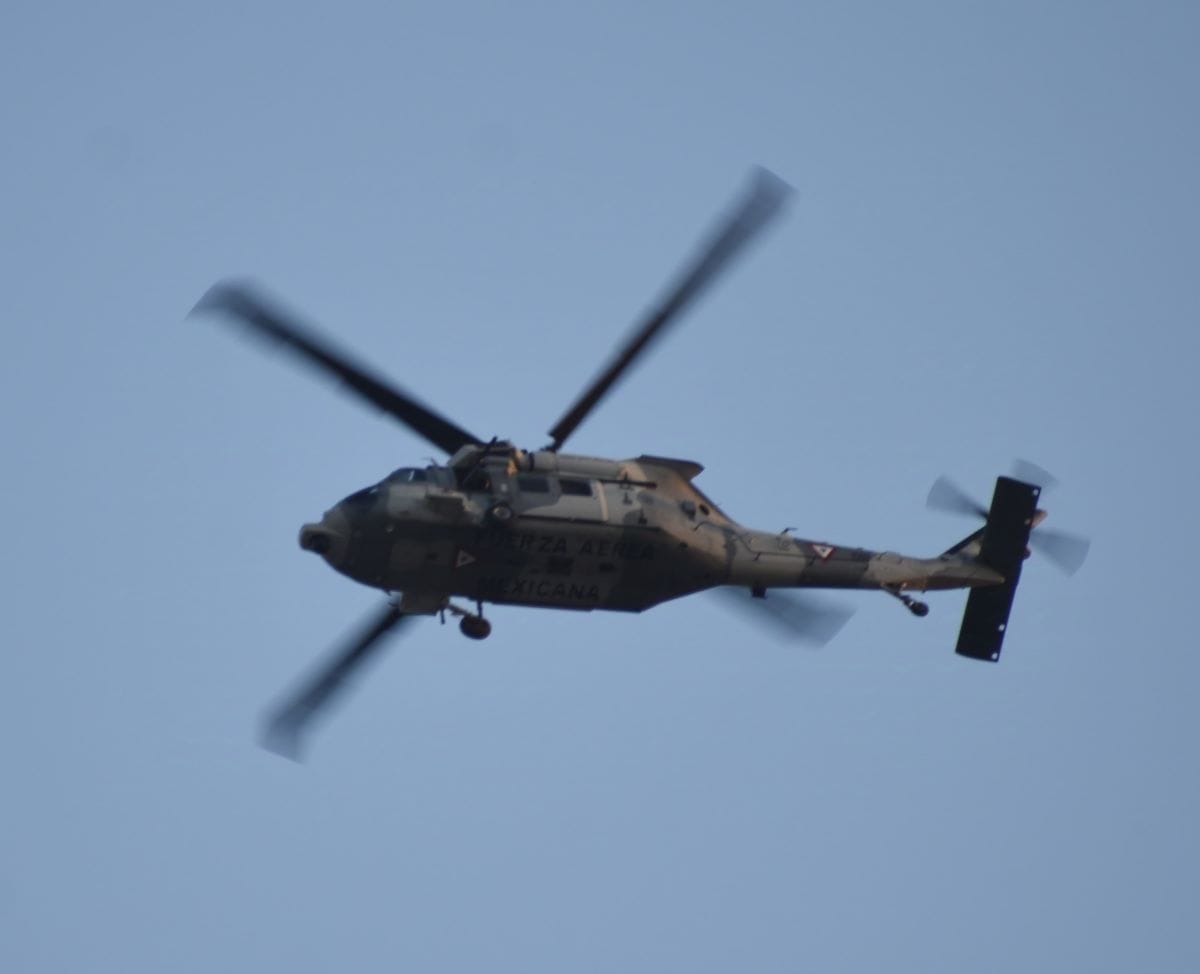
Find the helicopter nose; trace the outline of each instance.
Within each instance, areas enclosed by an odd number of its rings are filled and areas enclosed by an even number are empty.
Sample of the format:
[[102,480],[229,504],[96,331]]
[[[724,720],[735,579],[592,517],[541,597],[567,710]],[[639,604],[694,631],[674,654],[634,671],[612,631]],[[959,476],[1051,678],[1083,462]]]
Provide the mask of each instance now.
[[330,532],[318,524],[304,524],[301,529],[299,537],[300,548],[322,555],[328,554],[333,545],[333,538]]
[[326,513],[319,522],[303,524],[299,533],[299,544],[301,548],[319,555],[336,568],[344,561],[348,553],[348,546],[351,530],[343,513],[336,507]]

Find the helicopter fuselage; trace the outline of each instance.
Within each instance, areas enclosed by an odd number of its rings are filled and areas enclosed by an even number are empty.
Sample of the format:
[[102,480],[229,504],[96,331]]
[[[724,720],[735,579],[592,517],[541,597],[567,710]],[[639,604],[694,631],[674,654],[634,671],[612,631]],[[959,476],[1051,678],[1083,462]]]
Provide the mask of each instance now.
[[721,585],[743,586],[762,596],[767,589],[807,587],[888,589],[895,592],[998,584],[1003,578],[973,559],[951,556],[915,558],[746,528],[727,516],[691,482],[703,467],[690,461],[648,456],[618,461],[504,447],[466,447],[445,466],[402,468],[372,487],[351,495],[301,532],[301,546],[321,554],[335,569],[368,586],[403,595],[402,608],[413,613],[440,611],[451,597],[493,603],[581,610],[602,609],[637,612],[678,597]]

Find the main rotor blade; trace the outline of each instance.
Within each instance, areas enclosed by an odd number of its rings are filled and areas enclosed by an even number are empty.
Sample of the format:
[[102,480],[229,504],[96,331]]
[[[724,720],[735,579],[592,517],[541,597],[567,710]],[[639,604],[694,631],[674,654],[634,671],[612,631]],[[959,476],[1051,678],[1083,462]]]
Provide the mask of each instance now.
[[255,333],[281,342],[310,363],[338,378],[368,402],[397,419],[432,443],[451,454],[466,444],[480,442],[477,438],[400,390],[383,378],[375,375],[292,317],[268,302],[247,285],[235,282],[221,282],[211,287],[191,312],[216,311],[230,314]]
[[553,442],[546,448],[557,451],[602,398],[647,347],[719,273],[735,256],[779,211],[791,188],[777,176],[762,168],[755,171],[750,191],[731,214],[722,222],[660,306],[634,330],[607,367],[581,395],[549,432]]
[[300,760],[303,734],[312,718],[316,716],[344,686],[350,675],[373,653],[383,645],[382,638],[407,618],[395,607],[389,603],[368,622],[347,645],[321,666],[280,706],[271,712],[265,726],[261,741],[264,747],[293,760]]
[[931,487],[927,500],[927,508],[978,517],[986,520],[989,512],[944,475],[940,476]]
[[764,598],[756,598],[746,588],[723,586],[713,590],[732,608],[745,614],[756,622],[773,628],[778,635],[820,647],[829,642],[841,629],[853,614],[852,608],[828,602],[808,594],[770,590]]
[[1074,574],[1084,563],[1090,548],[1090,541],[1083,537],[1052,529],[1036,528],[1030,536],[1031,545],[1069,576]]

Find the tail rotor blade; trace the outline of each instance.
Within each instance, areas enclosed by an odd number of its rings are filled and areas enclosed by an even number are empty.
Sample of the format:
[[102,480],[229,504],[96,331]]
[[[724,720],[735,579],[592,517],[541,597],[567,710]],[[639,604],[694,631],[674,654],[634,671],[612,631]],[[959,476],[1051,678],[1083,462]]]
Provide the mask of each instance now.
[[350,641],[308,677],[293,694],[269,714],[261,740],[263,747],[297,762],[302,756],[303,735],[312,719],[317,716],[345,686],[350,676],[383,645],[383,637],[398,626],[406,617],[394,606],[387,604],[382,611],[375,613]]
[[1090,540],[1076,535],[1052,529],[1037,528],[1030,537],[1030,544],[1066,574],[1072,575],[1083,565],[1090,548]]
[[1017,480],[1041,487],[1044,492],[1052,489],[1058,484],[1058,480],[1052,474],[1030,461],[1018,459],[1013,461],[1012,470],[1012,477]]
[[940,476],[931,487],[927,500],[927,508],[987,519],[988,511],[963,490],[945,476]]
[[[1052,529],[1036,527],[1030,536],[1029,544],[1067,574],[1074,574],[1084,563],[1090,547],[1090,541],[1083,537]],[[937,478],[926,499],[929,508],[988,519],[988,510],[979,504],[964,491],[945,476]],[[1058,482],[1054,476],[1030,461],[1017,459],[1012,465],[1012,478],[1039,487],[1043,492],[1054,487]],[[1042,511],[1036,523],[1045,515]]]
[[824,646],[838,633],[853,614],[852,608],[829,602],[810,595],[771,590],[765,598],[756,598],[747,589],[724,586],[715,590],[728,606],[743,613],[757,623],[773,629],[781,638],[807,643],[815,647]]

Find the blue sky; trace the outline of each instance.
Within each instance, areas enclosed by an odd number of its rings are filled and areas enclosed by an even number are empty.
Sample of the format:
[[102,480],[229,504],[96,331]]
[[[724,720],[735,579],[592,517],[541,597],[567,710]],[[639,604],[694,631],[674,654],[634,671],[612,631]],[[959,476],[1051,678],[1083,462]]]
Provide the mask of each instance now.
[[[391,971],[1196,970],[1197,812],[1194,600],[1198,200],[1196,7],[1181,3],[651,4],[251,5],[215,3],[190,9],[151,4],[13,4],[0,17],[3,356],[0,365],[9,516],[0,679],[0,748],[7,773],[0,839],[0,969],[16,971]],[[962,596],[939,595],[923,621],[881,596],[849,595],[858,615],[821,653],[779,643],[702,597],[634,617],[496,609],[486,644],[427,623],[396,644],[316,736],[308,765],[290,765],[253,744],[261,710],[377,601],[296,547],[297,527],[352,490],[430,454],[428,444],[257,345],[186,313],[213,280],[250,275],[465,427],[535,445],[629,325],[652,301],[754,163],[769,166],[797,188],[788,214],[577,433],[571,448],[598,455],[672,454],[705,463],[699,486],[746,524],[915,554],[937,553],[971,528],[922,507],[930,483],[947,472],[984,498],[1015,456],[1037,460],[1063,482],[1046,500],[1052,524],[1092,536],[1091,560],[1070,580],[1036,559],[1028,564],[999,667],[954,656]]]

